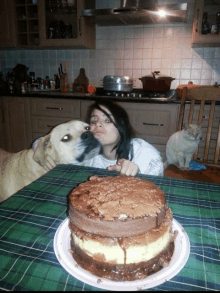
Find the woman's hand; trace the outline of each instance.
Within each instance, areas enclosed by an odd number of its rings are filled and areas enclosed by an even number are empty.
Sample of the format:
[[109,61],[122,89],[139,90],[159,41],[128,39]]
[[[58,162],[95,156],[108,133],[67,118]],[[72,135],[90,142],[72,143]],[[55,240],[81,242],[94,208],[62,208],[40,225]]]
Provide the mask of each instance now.
[[134,176],[138,173],[139,169],[139,168],[136,164],[131,161],[124,159],[119,159],[116,165],[109,166],[108,169],[110,171],[118,171],[122,174],[129,176]]

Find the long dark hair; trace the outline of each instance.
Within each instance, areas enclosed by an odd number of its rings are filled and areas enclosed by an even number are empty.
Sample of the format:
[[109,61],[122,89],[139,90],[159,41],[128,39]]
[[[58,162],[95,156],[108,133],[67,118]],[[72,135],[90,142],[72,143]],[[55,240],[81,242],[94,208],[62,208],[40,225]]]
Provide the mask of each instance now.
[[[116,159],[120,159],[122,158],[126,159],[131,159],[132,161],[133,155],[133,150],[131,147],[131,139],[135,136],[135,132],[130,123],[128,115],[124,108],[117,104],[111,101],[107,100],[103,100],[103,101],[96,102],[93,104],[89,106],[86,117],[86,123],[90,124],[90,121],[92,113],[94,109],[97,109],[103,112],[110,120],[118,130],[120,135],[120,139],[117,144],[116,144],[112,150],[116,149]],[[110,115],[99,106],[103,106],[110,111],[110,112],[114,118],[114,122],[112,119]],[[129,154],[131,151],[131,157],[129,158]]]

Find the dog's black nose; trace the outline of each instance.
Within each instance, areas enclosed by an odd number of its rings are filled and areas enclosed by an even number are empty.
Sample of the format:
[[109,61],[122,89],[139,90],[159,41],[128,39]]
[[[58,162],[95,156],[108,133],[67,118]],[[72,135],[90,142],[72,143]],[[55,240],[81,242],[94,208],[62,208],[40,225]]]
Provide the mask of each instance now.
[[93,138],[93,134],[89,131],[87,131],[83,133],[82,132],[81,139],[86,140],[92,139]]

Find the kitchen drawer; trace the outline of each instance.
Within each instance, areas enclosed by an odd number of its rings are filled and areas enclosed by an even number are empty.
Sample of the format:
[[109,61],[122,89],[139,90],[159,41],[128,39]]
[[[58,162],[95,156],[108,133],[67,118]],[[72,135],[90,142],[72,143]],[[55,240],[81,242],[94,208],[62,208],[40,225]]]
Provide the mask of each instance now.
[[178,105],[172,104],[149,104],[119,103],[128,113],[131,124],[136,132],[136,136],[144,139],[148,142],[154,144],[159,144],[161,145],[166,144],[170,136],[176,131],[177,125],[178,109]]
[[35,133],[42,133],[40,134],[45,135],[47,134],[56,126],[63,123],[67,122],[71,120],[70,118],[50,117],[32,116],[32,132]]
[[51,116],[58,117],[67,117],[71,119],[80,119],[80,101],[78,100],[57,99],[40,98],[31,98],[31,115],[44,116],[49,117],[47,116],[53,117]]

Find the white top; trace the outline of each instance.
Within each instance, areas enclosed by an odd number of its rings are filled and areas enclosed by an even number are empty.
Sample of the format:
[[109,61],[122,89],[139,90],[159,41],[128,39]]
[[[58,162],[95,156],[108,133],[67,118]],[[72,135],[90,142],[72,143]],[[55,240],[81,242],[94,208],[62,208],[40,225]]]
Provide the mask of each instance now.
[[[130,141],[133,146],[133,157],[132,162],[134,162],[139,168],[139,173],[142,174],[150,175],[163,176],[164,174],[163,163],[160,154],[155,147],[154,147],[142,139],[138,138],[134,138]],[[98,155],[93,158],[82,162],[77,162],[73,164],[84,166],[87,166],[92,167],[101,168],[105,169],[111,165],[115,165],[117,161],[115,160],[109,160],[105,158],[101,155]],[[129,159],[131,155],[129,152]]]

